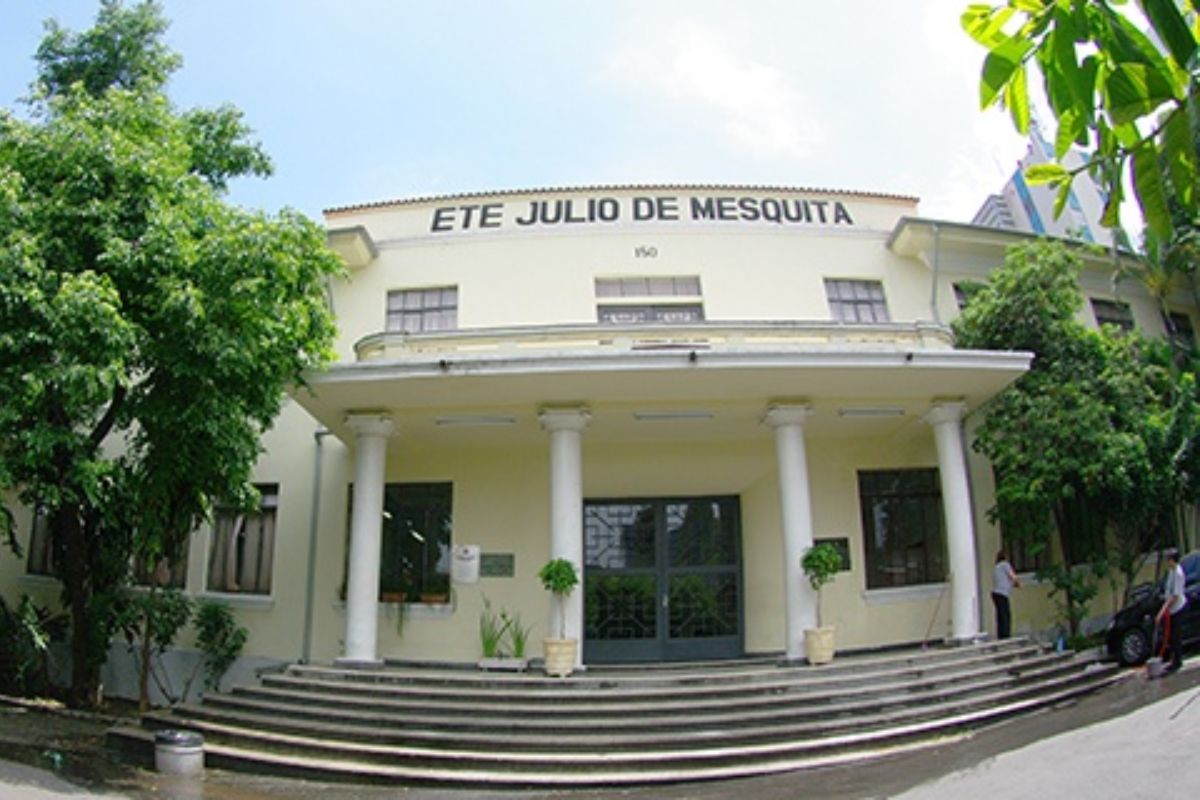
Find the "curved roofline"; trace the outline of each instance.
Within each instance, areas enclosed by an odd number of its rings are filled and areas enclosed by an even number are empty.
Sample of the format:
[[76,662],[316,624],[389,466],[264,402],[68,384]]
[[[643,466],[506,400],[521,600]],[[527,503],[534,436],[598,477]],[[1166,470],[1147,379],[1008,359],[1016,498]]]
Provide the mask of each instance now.
[[325,215],[411,205],[470,198],[501,198],[535,194],[561,194],[604,191],[710,191],[714,190],[733,191],[777,192],[818,194],[900,201],[916,203],[920,200],[915,196],[863,191],[826,189],[815,187],[803,187],[755,184],[706,184],[664,183],[660,184],[601,184],[578,186],[558,186],[451,193],[443,195],[430,195],[404,199],[396,199],[332,207],[322,210]]

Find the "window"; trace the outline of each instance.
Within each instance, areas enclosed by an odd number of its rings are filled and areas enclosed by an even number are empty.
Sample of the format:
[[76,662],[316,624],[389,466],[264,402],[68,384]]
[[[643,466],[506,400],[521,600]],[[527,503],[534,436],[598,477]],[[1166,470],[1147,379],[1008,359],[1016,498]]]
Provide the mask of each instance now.
[[210,541],[207,586],[207,591],[267,595],[271,593],[278,490],[278,485],[257,485],[261,498],[258,511],[245,512],[229,509],[218,509]]
[[456,330],[457,326],[458,291],[456,286],[390,291],[387,300],[387,330],[410,333]]
[[608,301],[597,304],[597,319],[602,324],[619,325],[664,324],[689,324],[704,321],[703,304],[697,300],[702,297],[699,276],[630,276],[615,278],[596,278],[595,283],[595,295]]
[[[406,602],[445,603],[449,602],[452,529],[452,483],[390,483],[385,485],[381,551],[379,600],[383,602]],[[353,490],[350,486],[348,520],[352,520]],[[350,528],[348,523],[347,542]]]
[[133,572],[133,582],[135,586],[148,587],[152,585],[165,588],[180,589],[185,588],[187,571],[187,547],[186,542],[178,559],[173,562],[166,558],[160,559],[152,570],[143,564],[135,562]]
[[1092,298],[1090,302],[1098,326],[1102,327],[1108,325],[1117,327],[1123,333],[1131,332],[1134,328],[1134,322],[1131,310],[1128,304],[1112,301]]
[[955,282],[952,286],[957,307],[959,311],[964,310],[971,301],[981,292],[987,287],[985,283],[970,281],[963,281],[961,282]]
[[27,562],[27,574],[55,577],[59,574],[55,564],[50,534],[49,518],[43,509],[38,508],[33,514],[30,525],[31,531]]
[[890,321],[882,285],[880,281],[860,280],[826,279],[825,284],[827,297],[833,319],[839,322],[885,323]]
[[858,473],[868,590],[942,582],[946,579],[942,505],[937,468],[863,471]]

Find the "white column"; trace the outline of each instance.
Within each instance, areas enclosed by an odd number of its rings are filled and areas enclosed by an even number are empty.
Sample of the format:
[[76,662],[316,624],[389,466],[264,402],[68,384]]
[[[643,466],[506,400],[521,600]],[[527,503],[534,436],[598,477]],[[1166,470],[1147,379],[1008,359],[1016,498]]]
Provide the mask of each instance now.
[[952,627],[952,640],[969,641],[980,636],[976,544],[970,501],[970,491],[962,432],[962,421],[967,406],[961,402],[938,402],[924,418],[934,429],[938,458],[950,568]]
[[[580,572],[580,585],[566,598],[563,615],[565,619],[564,638],[574,638],[582,644],[577,649],[577,668],[582,666],[583,601],[582,450],[582,433],[590,421],[590,412],[584,407],[544,409],[538,417],[550,438],[550,558],[568,558]],[[548,631],[556,631],[558,624],[558,608],[551,608]]]
[[805,656],[803,630],[816,627],[816,594],[802,572],[801,558],[813,544],[813,526],[808,472],[804,436],[804,422],[812,412],[810,405],[771,405],[763,421],[774,430],[779,476],[784,547],[785,635],[787,659],[799,659]]
[[377,627],[383,503],[387,439],[393,429],[393,423],[389,416],[377,414],[348,415],[345,422],[356,434],[356,459],[347,586],[345,650],[338,663],[353,665],[375,665],[381,663],[377,655]]

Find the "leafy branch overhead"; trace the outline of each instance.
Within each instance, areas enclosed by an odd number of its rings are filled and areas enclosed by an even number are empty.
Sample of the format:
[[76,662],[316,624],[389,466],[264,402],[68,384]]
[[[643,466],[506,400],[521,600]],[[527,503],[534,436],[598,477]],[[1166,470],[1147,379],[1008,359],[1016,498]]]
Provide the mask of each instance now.
[[1166,241],[1175,229],[1169,204],[1177,201],[1192,219],[1197,215],[1197,145],[1200,123],[1197,90],[1197,33],[1175,0],[1138,0],[1136,7],[1114,0],[1010,0],[1002,5],[973,4],[961,15],[964,30],[988,51],[983,65],[980,92],[981,107],[1005,106],[1018,132],[1028,133],[1031,120],[1030,79],[1040,72],[1045,100],[1058,126],[1053,147],[1059,162],[1074,144],[1091,153],[1090,163],[1074,171],[1056,163],[1030,169],[1028,180],[1057,185],[1056,216],[1067,205],[1074,175],[1088,169],[1108,196],[1101,222],[1116,228],[1127,175],[1150,231]]

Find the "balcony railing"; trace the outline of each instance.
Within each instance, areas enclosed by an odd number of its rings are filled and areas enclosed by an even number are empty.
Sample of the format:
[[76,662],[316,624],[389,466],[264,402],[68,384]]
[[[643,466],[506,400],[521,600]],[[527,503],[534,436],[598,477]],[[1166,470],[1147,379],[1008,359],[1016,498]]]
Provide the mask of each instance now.
[[354,345],[358,361],[421,359],[444,356],[502,355],[595,350],[611,351],[690,350],[773,351],[799,349],[944,350],[954,347],[949,327],[929,322],[865,324],[843,324],[824,321],[703,322],[678,325],[559,325],[466,329],[427,333],[382,332],[364,337]]

